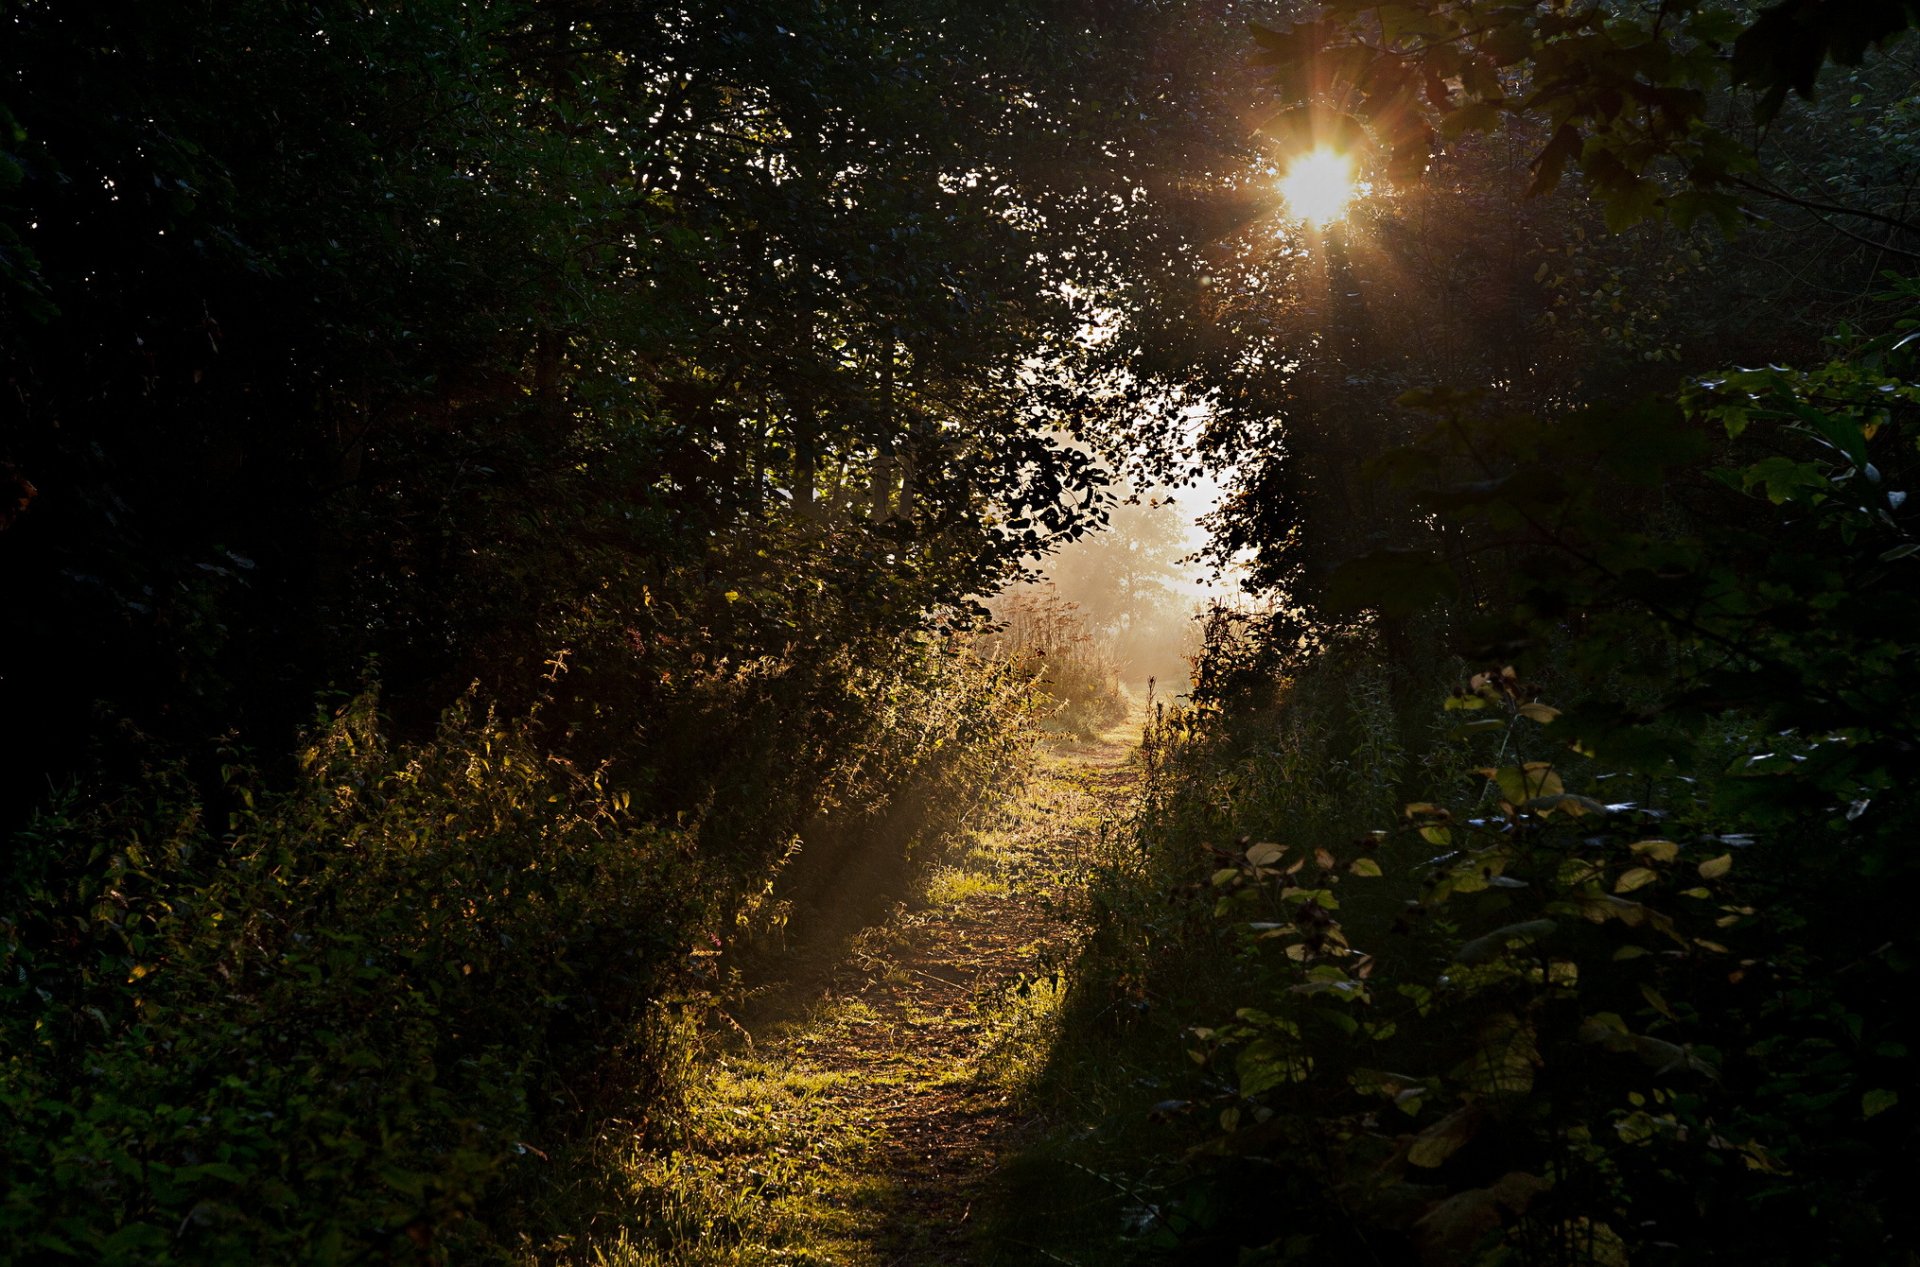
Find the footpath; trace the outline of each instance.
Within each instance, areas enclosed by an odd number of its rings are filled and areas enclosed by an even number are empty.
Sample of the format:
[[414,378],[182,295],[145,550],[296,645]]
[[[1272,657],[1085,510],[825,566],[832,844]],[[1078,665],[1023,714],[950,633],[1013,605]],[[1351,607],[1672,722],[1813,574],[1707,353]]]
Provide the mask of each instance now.
[[759,981],[689,1078],[695,1089],[689,1145],[668,1157],[634,1158],[635,1180],[683,1204],[669,1250],[603,1247],[600,1261],[681,1266],[830,1263],[836,1267],[930,1267],[1031,1261],[1018,1247],[987,1243],[973,1214],[995,1184],[1000,1162],[1041,1127],[1024,1107],[1023,1087],[1042,1069],[1050,1049],[1052,1012],[1076,941],[1076,896],[1101,843],[1136,783],[1137,717],[1096,740],[1043,742],[1026,787],[925,875],[889,916],[830,947],[799,947],[782,959],[789,979]]

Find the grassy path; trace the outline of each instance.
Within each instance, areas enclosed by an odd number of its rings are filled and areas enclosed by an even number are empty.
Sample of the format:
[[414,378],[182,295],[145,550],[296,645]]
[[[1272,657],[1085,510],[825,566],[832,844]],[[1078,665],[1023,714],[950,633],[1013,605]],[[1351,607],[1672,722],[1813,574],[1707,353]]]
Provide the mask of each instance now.
[[1136,725],[1130,722],[1093,741],[1043,744],[1030,778],[990,825],[963,842],[879,923],[825,946],[796,946],[776,960],[786,979],[761,982],[736,1018],[740,1028],[706,1052],[690,1080],[696,1089],[683,1148],[629,1159],[634,1184],[658,1194],[649,1246],[623,1234],[585,1260],[627,1264],[834,1264],[838,1267],[1019,1261],[1018,1248],[980,1244],[973,1210],[996,1179],[997,1164],[1032,1128],[1022,1089],[1047,1057],[1059,975],[1075,944],[1074,897],[1101,834],[1133,787]]

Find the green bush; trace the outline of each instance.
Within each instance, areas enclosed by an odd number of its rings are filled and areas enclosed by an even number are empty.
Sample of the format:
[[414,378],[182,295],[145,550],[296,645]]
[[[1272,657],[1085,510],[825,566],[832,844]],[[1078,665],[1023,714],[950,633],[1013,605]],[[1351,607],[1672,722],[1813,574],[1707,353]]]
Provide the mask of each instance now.
[[579,775],[545,759],[532,722],[504,720],[468,701],[450,711],[432,742],[395,750],[382,735],[372,696],[361,696],[327,724],[301,755],[301,783],[287,794],[258,793],[250,771],[230,769],[228,821],[217,826],[175,770],[159,769],[115,800],[86,806],[72,799],[22,834],[5,930],[8,1150],[4,1230],[11,1258],[60,1255],[84,1261],[356,1261],[430,1249],[537,1132],[579,1050],[614,1043],[612,1026],[667,990],[689,929],[711,915],[680,835],[633,821],[601,772]]
[[[538,712],[506,718],[470,696],[448,712],[428,742],[393,742],[370,693],[355,698],[313,732],[292,787],[277,792],[233,757],[215,805],[175,766],[157,764],[106,797],[75,790],[19,834],[4,878],[0,1103],[11,1145],[1,1163],[0,1258],[114,1263],[431,1260],[503,1256],[559,1213],[544,1192],[552,1150],[616,1113],[630,1121],[669,1117],[688,1029],[673,1012],[709,988],[701,967],[772,887],[795,832],[902,831],[872,847],[899,850],[964,816],[1023,744],[1024,693],[1005,676],[949,645],[908,639],[859,665],[847,656],[809,674],[805,693],[834,711],[767,728],[730,766],[747,802],[668,824],[643,818],[612,766],[579,770],[558,754]],[[752,712],[795,686],[771,666],[710,688]]]

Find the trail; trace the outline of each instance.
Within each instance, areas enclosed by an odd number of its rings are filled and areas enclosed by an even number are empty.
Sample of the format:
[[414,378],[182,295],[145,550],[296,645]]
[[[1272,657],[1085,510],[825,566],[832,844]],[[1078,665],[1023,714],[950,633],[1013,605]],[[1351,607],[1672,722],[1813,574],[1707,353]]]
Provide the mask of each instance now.
[[1028,781],[991,826],[974,832],[881,921],[828,947],[797,946],[782,960],[786,978],[763,983],[736,1017],[740,1028],[696,1069],[695,1146],[660,1162],[641,1180],[681,1194],[694,1221],[680,1248],[631,1261],[682,1264],[809,1263],[853,1267],[1004,1262],[1010,1250],[980,1243],[972,1216],[1004,1156],[1036,1125],[1022,1105],[1022,1084],[1045,1058],[1060,973],[1076,941],[1075,896],[1102,835],[1134,787],[1137,717],[1092,741],[1051,740],[1041,747]]

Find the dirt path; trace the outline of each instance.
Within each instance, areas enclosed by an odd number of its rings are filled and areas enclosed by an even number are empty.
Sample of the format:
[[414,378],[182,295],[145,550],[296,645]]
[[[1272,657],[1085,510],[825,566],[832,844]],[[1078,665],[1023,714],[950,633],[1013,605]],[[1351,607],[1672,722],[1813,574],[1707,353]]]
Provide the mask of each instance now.
[[830,957],[801,950],[788,960],[790,979],[766,983],[738,1015],[741,1031],[708,1056],[693,1078],[699,1090],[693,1148],[653,1162],[643,1181],[683,1194],[690,1226],[680,1249],[626,1260],[680,1264],[947,1265],[982,1261],[970,1216],[999,1159],[1027,1128],[1020,1089],[1046,1056],[1059,964],[1066,962],[1075,938],[1072,900],[1102,833],[1134,784],[1135,725],[1129,723],[1092,742],[1044,744],[1031,779],[991,826],[979,831],[882,922],[836,944]]

